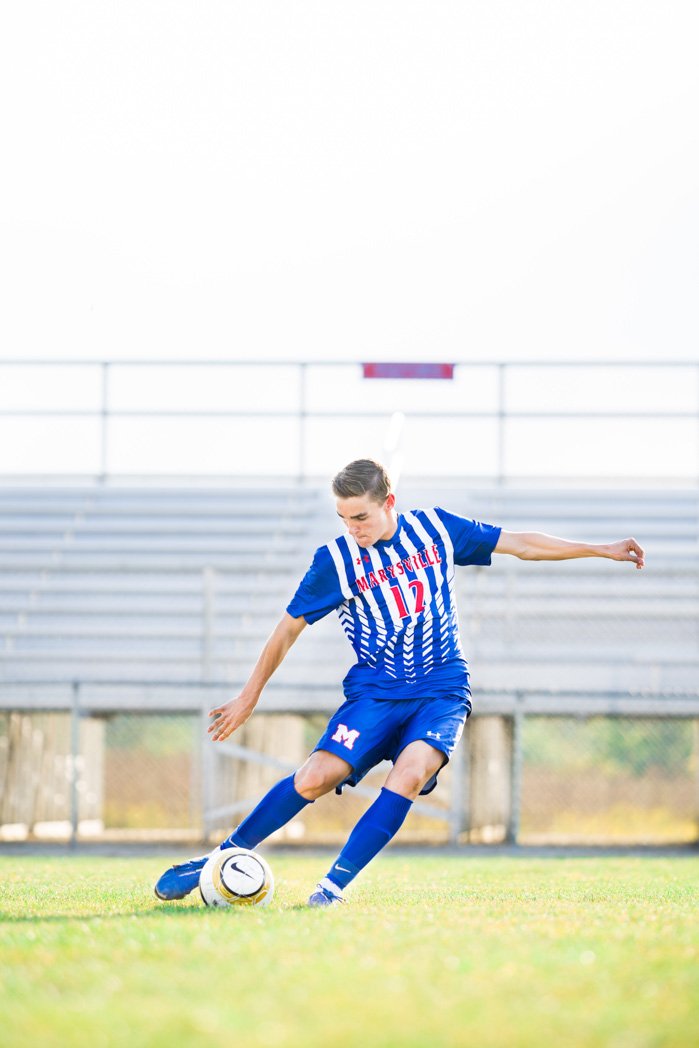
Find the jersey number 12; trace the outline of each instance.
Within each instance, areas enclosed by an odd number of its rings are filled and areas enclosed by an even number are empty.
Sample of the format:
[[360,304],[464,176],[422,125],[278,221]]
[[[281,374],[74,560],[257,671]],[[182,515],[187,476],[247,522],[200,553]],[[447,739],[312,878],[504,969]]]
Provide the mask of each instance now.
[[[424,584],[418,580],[411,580],[408,585],[415,595],[415,614],[419,614],[424,608]],[[401,618],[408,618],[412,617],[407,607],[401,590],[399,586],[390,586],[391,590],[394,596]]]

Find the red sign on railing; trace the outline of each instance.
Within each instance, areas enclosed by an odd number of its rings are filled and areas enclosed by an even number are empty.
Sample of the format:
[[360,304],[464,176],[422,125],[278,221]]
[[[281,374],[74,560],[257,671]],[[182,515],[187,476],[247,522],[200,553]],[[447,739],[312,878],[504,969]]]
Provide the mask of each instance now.
[[381,363],[363,363],[363,378],[368,379],[436,379],[451,380],[454,376],[454,364],[442,363],[404,363],[385,362]]

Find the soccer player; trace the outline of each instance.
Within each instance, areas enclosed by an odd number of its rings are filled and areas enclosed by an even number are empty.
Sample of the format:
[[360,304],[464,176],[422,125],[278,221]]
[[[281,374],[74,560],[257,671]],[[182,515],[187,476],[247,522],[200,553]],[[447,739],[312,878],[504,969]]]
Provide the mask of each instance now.
[[[633,537],[605,545],[574,542],[539,533],[514,533],[453,514],[439,507],[398,513],[386,469],[371,459],[350,462],[332,481],[337,511],[348,533],[320,547],[288,607],[264,647],[250,677],[238,696],[210,711],[212,740],[223,741],[248,720],[269,680],[307,624],[312,624],[334,610],[358,658],[343,681],[345,701],[332,718],[314,750],[297,772],[278,782],[220,846],[253,849],[316,799],[333,790],[356,785],[369,770],[385,759],[394,764],[378,797],[358,821],[338,857],[310,897],[309,906],[326,906],[343,901],[343,890],[398,831],[417,796],[431,792],[460,737],[471,710],[468,668],[460,642],[454,587],[455,565],[490,565],[492,554],[509,554],[525,560],[559,560],[597,556],[644,566],[644,551]],[[169,868],[154,886],[157,897],[168,900],[182,898],[196,887],[207,855]]]

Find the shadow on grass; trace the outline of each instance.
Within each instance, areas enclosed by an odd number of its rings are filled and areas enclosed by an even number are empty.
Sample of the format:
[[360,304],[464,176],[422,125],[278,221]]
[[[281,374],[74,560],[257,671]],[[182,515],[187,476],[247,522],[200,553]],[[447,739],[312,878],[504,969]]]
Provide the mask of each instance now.
[[276,906],[272,908],[248,907],[232,907],[223,911],[203,906],[197,903],[182,905],[174,903],[163,903],[156,907],[144,907],[109,913],[83,913],[77,912],[17,915],[0,911],[0,929],[5,925],[109,921],[138,917],[154,917],[164,919],[181,919],[186,917],[200,919],[214,913],[222,913],[235,914],[235,919],[258,917],[264,914],[309,912],[313,909],[305,902]]
[[84,921],[121,920],[126,917],[155,917],[159,920],[171,920],[183,917],[206,917],[214,913],[218,914],[225,913],[229,915],[235,914],[236,919],[247,917],[258,917],[262,914],[297,913],[307,913],[311,909],[307,902],[296,902],[270,908],[260,907],[233,907],[222,910],[204,906],[197,902],[181,905],[176,902],[163,902],[157,907],[146,907],[142,909],[122,910],[115,913],[64,913],[42,914],[9,914],[0,910],[0,930],[3,924],[58,924],[73,921]]
[[106,921],[134,917],[164,917],[169,919],[195,915],[204,916],[212,911],[196,904],[183,906],[164,904],[158,907],[146,907],[108,913],[84,913],[74,912],[47,914],[17,915],[0,912],[0,927],[5,924],[57,923],[75,921]]

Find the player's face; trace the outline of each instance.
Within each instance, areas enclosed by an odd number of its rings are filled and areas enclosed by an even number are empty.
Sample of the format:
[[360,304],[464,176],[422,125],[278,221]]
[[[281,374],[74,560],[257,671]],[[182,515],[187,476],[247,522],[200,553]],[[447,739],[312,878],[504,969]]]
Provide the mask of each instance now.
[[397,526],[397,517],[395,509],[395,496],[391,493],[385,501],[379,502],[366,495],[337,499],[336,504],[338,514],[345,523],[350,534],[360,546],[365,548],[372,545],[377,541],[390,539],[395,533]]

